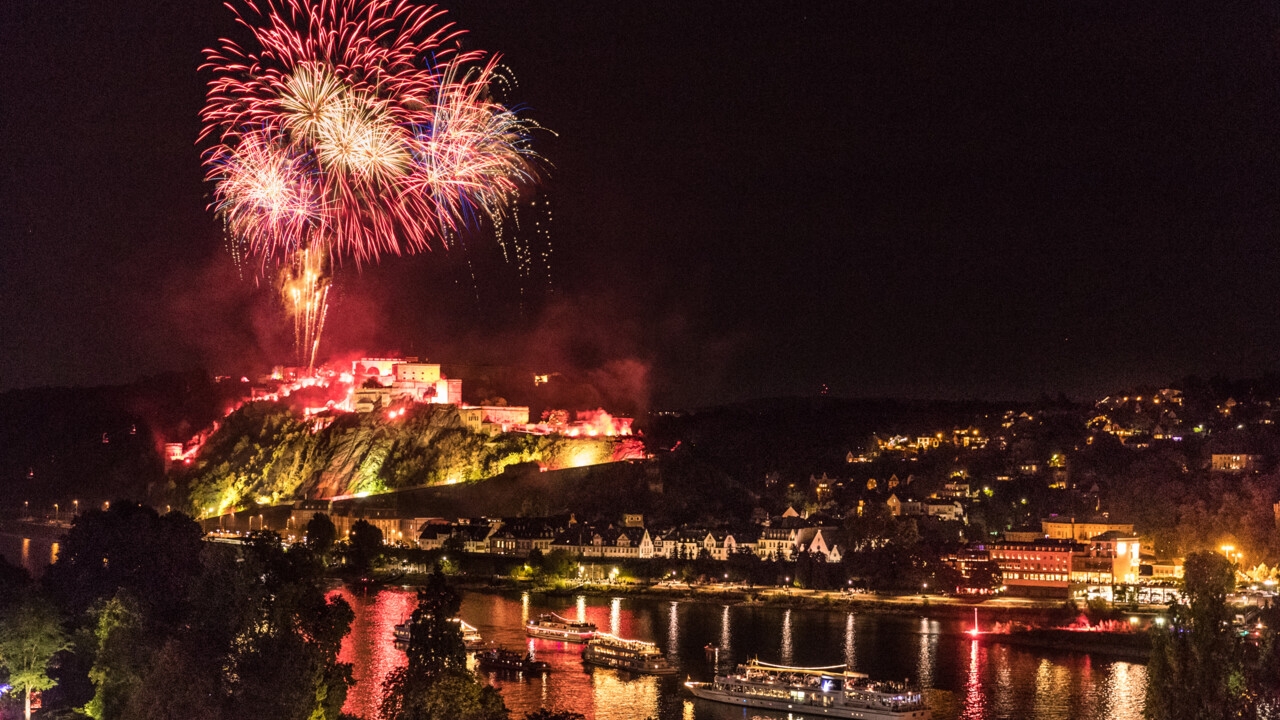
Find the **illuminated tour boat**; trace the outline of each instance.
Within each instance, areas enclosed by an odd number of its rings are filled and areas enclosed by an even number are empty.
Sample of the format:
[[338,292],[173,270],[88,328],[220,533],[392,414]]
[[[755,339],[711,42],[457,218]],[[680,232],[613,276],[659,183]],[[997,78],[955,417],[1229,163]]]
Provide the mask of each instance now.
[[527,635],[537,638],[575,643],[585,643],[595,637],[597,628],[593,623],[569,620],[553,613],[548,613],[528,622],[525,627]]
[[670,675],[677,673],[677,669],[662,653],[655,644],[640,641],[623,639],[606,633],[598,633],[590,640],[582,654],[583,663],[624,670],[637,674]]
[[[484,642],[477,628],[470,625],[460,618],[456,618],[452,620],[460,624],[465,648],[470,650],[484,646]],[[394,638],[397,645],[407,646],[411,633],[409,620],[394,627]]]
[[903,683],[871,681],[867,675],[851,671],[844,665],[816,668],[804,668],[780,666],[754,660],[738,666],[736,673],[716,677],[713,683],[686,682],[685,684],[696,697],[734,705],[789,711],[806,715],[864,720],[926,720],[931,715],[920,690]]

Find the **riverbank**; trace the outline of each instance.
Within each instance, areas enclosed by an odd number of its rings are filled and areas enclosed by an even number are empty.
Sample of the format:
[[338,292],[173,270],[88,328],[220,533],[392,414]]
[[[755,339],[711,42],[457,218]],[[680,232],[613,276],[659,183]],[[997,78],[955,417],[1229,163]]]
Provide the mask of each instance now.
[[47,541],[60,541],[62,537],[70,528],[70,523],[52,523],[17,520],[5,520],[0,522],[0,534],[23,538],[36,539]]
[[1151,654],[1151,639],[1148,634],[1139,632],[1123,633],[1078,631],[1050,628],[1013,631],[1009,633],[983,633],[975,636],[975,640],[985,643],[1006,644],[1033,648],[1107,655],[1145,662]]

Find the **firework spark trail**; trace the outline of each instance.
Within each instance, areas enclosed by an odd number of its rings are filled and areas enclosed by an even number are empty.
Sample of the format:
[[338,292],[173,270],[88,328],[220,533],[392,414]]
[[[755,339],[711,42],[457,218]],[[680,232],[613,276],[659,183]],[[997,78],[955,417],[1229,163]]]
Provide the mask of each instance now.
[[[495,88],[508,85],[493,56],[458,48],[462,31],[445,21],[443,11],[402,0],[241,0],[240,7],[229,6],[257,44],[248,49],[227,38],[208,51],[202,69],[212,72],[200,138],[216,144],[206,155],[207,176],[215,185],[213,205],[230,231],[262,265],[288,264],[286,305],[293,311],[299,346],[313,364],[327,308],[328,268],[348,257],[358,264],[377,261],[383,254],[412,253],[450,244],[448,239],[484,216],[490,220],[501,242],[502,219],[525,185],[536,182],[542,160],[530,147],[529,134],[539,127],[494,99]],[[313,285],[309,273],[324,281]]]
[[319,250],[311,248],[298,251],[283,276],[282,285],[283,300],[294,318],[295,350],[298,365],[310,368],[314,367],[328,309],[328,295],[332,282],[324,266],[324,254]]

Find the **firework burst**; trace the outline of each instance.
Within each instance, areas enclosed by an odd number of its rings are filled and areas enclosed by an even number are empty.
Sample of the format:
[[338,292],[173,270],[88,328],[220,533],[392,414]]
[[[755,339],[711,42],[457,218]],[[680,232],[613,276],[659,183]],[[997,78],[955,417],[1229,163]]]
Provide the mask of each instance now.
[[459,32],[439,10],[400,0],[247,0],[235,12],[256,43],[248,49],[227,38],[206,53],[205,69],[212,73],[200,137],[215,144],[205,157],[208,176],[215,186],[214,205],[229,229],[261,263],[289,264],[286,287],[318,302],[285,302],[295,309],[295,322],[308,340],[299,339],[313,362],[329,288],[304,290],[308,267],[327,279],[324,268],[348,258],[358,263],[377,261],[384,254],[412,253],[448,244],[450,236],[479,217],[488,217],[497,229],[522,185],[536,181],[541,159],[530,149],[529,134],[537,126],[494,99],[494,85],[500,81],[495,58],[458,49]]
[[225,215],[239,218],[234,227],[261,258],[286,258],[298,247],[297,241],[281,234],[279,218],[266,213],[260,226],[254,224],[258,206],[226,169],[240,152],[276,151],[278,165],[290,165],[317,190],[308,205],[311,234],[337,260],[374,261],[382,255],[421,251],[438,245],[471,214],[495,215],[503,212],[519,185],[534,180],[538,158],[528,146],[528,132],[535,126],[493,99],[496,61],[479,52],[460,52],[455,45],[460,33],[438,11],[401,0],[267,0],[238,11],[239,21],[251,31],[260,48],[248,51],[229,39],[207,53],[205,68],[214,73],[203,114],[204,136],[218,142],[207,158],[211,178],[216,182],[216,205]]

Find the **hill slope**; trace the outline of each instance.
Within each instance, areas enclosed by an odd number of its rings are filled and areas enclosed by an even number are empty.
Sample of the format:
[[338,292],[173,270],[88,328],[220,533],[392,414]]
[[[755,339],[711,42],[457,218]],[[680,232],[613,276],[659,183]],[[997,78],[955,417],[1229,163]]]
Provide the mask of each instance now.
[[462,425],[456,407],[445,405],[414,405],[405,416],[390,421],[379,414],[344,414],[331,418],[301,418],[276,403],[250,403],[227,418],[202,449],[196,462],[176,479],[179,487],[185,489],[190,506],[197,512],[243,507],[252,503],[274,503],[304,498],[343,496],[408,488],[473,482],[502,473],[508,466],[533,462],[548,468],[576,467],[639,454],[640,442],[635,438],[576,438],[510,433],[492,436],[473,432]]

